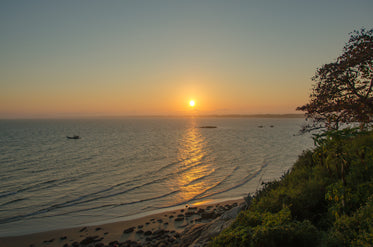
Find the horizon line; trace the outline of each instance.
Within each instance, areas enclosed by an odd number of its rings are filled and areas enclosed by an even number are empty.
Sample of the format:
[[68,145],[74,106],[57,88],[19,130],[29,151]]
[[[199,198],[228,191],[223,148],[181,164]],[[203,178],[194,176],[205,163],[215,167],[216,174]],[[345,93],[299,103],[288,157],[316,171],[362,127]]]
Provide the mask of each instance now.
[[263,114],[189,114],[177,115],[155,114],[133,115],[92,115],[72,116],[74,115],[68,116],[44,116],[12,117],[0,117],[0,120],[29,120],[46,119],[44,120],[51,119],[110,119],[133,118],[188,118],[192,117],[201,118],[305,118],[305,115],[301,113],[295,113],[277,114],[265,113]]

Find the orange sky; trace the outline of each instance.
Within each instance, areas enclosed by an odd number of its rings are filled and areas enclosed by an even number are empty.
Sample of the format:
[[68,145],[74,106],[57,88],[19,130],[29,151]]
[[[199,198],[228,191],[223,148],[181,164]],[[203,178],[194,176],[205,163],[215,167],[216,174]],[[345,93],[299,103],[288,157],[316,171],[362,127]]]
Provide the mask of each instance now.
[[[109,2],[92,0],[87,2],[66,1],[54,2],[21,0],[5,2],[0,10],[1,53],[0,60],[0,118],[25,117],[42,117],[148,115],[223,114],[294,113],[296,107],[307,102],[312,83],[310,79],[318,67],[335,59],[340,53],[351,31],[373,22],[373,18],[369,10],[373,9],[373,3],[365,1],[352,2],[342,1],[337,5],[320,1],[290,1],[285,4],[274,1],[263,2],[239,1],[130,1],[117,1]],[[189,104],[190,99],[196,100],[196,105],[192,110]]]

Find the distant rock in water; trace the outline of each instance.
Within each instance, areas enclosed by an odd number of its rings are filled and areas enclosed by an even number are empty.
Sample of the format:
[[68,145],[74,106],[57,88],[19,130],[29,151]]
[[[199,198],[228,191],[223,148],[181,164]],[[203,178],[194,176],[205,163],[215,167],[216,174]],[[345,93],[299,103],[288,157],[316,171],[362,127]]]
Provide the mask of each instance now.
[[202,126],[199,128],[217,128],[217,126]]
[[66,136],[68,140],[69,139],[79,139],[82,137],[75,135],[73,136]]
[[263,128],[264,126],[263,125],[259,125],[258,128]]

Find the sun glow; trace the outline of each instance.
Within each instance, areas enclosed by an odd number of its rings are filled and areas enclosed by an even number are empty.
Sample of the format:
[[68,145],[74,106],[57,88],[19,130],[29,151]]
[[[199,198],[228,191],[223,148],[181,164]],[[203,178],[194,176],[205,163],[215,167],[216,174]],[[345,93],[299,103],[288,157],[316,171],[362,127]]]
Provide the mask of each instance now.
[[194,100],[190,100],[189,105],[191,106],[189,107],[194,107],[195,105],[195,101]]

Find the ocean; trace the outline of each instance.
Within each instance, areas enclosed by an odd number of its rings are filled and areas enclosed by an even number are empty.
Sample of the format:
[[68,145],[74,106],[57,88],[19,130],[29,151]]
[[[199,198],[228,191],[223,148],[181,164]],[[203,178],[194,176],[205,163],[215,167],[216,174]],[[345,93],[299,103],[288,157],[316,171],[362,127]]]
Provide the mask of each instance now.
[[[256,191],[263,182],[279,178],[293,165],[302,151],[313,147],[313,141],[309,135],[299,135],[299,131],[305,120],[297,118],[149,118],[96,119],[34,120],[0,120],[0,236],[12,236],[99,223],[116,221],[186,205],[213,202],[243,197]],[[82,139],[72,140],[65,137],[78,134]],[[204,126],[215,126],[218,128],[199,128]]]

